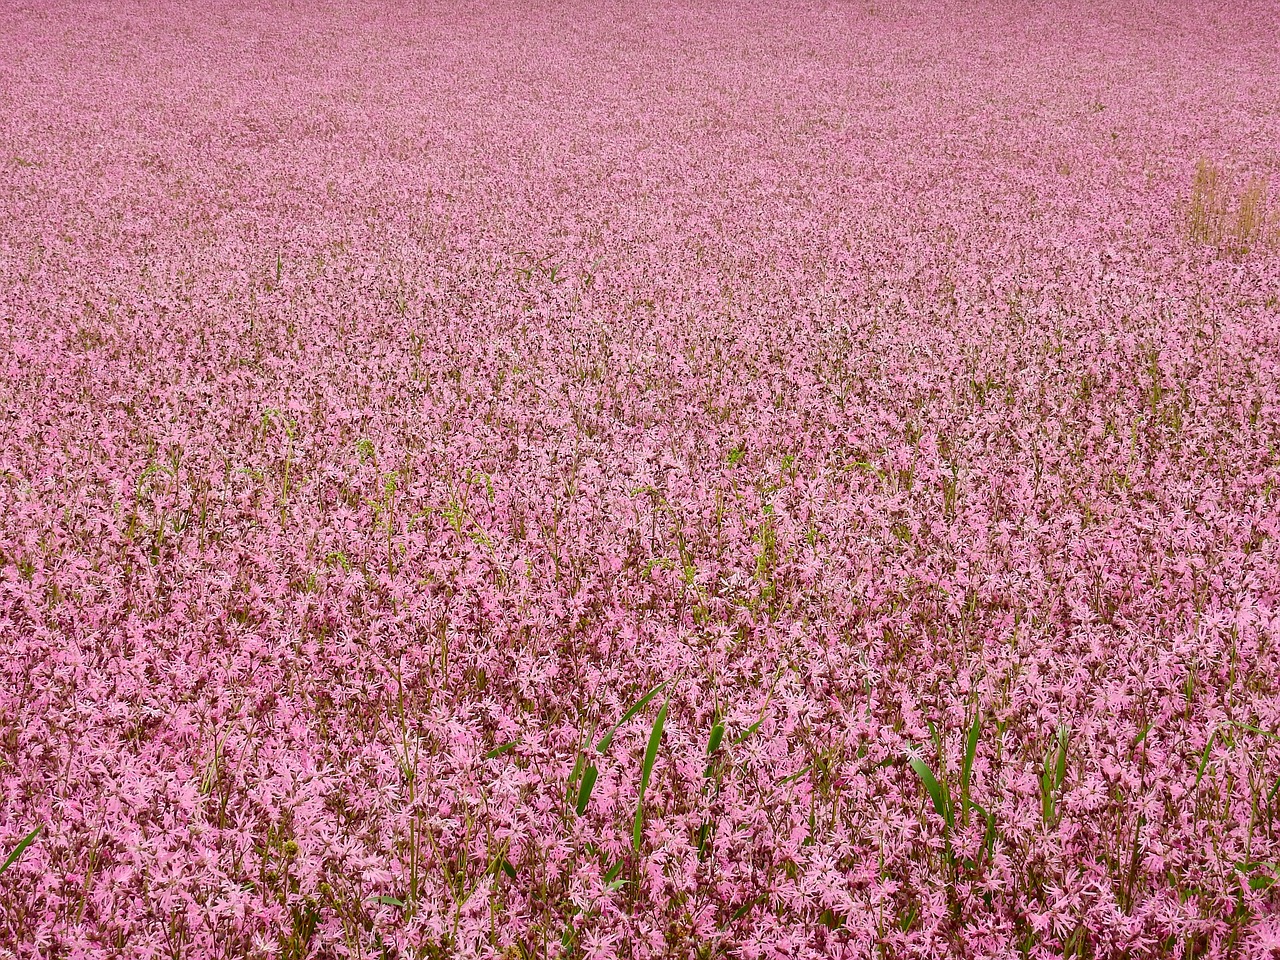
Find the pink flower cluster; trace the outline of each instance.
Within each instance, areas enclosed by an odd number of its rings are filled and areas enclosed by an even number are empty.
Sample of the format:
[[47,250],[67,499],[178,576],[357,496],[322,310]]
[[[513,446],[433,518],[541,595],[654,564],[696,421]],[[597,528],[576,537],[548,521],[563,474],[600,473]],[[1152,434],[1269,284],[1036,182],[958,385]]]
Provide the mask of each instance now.
[[841,0],[602,2],[15,0],[0,10],[0,863],[0,958],[537,958],[1276,957],[1280,952],[1280,228],[1258,184],[1280,189],[1280,10],[1272,3],[960,3]]

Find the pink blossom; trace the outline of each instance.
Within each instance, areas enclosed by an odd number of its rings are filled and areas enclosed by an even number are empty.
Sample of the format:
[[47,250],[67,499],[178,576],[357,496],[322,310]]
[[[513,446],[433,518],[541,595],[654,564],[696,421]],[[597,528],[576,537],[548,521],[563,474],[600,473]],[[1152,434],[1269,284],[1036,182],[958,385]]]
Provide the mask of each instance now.
[[1273,957],[1280,830],[1280,273],[1274,5],[904,3],[726,0],[524,5],[29,0],[0,12],[0,864],[0,959],[48,957]]

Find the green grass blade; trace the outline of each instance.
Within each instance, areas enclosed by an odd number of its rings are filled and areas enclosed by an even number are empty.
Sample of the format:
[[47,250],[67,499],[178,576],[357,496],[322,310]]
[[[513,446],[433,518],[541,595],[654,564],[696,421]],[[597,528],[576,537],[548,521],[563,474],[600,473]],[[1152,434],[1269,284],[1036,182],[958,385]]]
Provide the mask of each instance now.
[[696,838],[698,854],[700,860],[705,858],[711,834],[711,822],[705,819],[699,827]]
[[962,764],[961,779],[961,803],[964,819],[967,824],[970,803],[970,791],[972,771],[977,747],[981,733],[981,711],[975,711],[975,715],[967,736]]
[[1056,747],[1051,745],[1044,758],[1042,765],[1042,772],[1040,776],[1040,786],[1042,802],[1042,815],[1046,824],[1052,824],[1055,819],[1055,806],[1053,776],[1053,760]]
[[593,764],[587,767],[583,775],[576,806],[577,816],[583,816],[589,804],[592,792],[598,775],[597,767]]
[[788,784],[800,778],[814,769],[814,763],[811,763],[780,781],[782,785]]
[[710,779],[714,774],[716,769],[715,754],[722,744],[725,733],[725,723],[721,720],[714,724],[710,734],[707,749],[708,760],[704,772],[704,778]]
[[485,760],[494,759],[512,750],[518,745],[518,741],[511,741],[494,748],[483,755]]
[[1147,724],[1134,740],[1131,746],[1131,751],[1136,751],[1137,747],[1143,743],[1154,726],[1154,721]]
[[765,717],[763,715],[741,734],[733,740],[733,745],[739,745],[759,730]]
[[1216,727],[1211,733],[1202,754],[1193,790],[1197,788],[1203,777],[1209,762],[1210,754],[1215,742],[1217,734]]
[[979,804],[975,802],[971,806],[984,818],[986,826],[982,846],[988,859],[993,854],[996,831],[994,814]]
[[768,898],[768,894],[761,894],[745,903],[738,908],[733,915],[730,921],[731,924],[740,920],[750,912],[753,908],[762,903],[766,902]]
[[565,801],[566,805],[571,805],[575,804],[575,795],[586,761],[586,757],[584,753],[579,751],[573,768],[566,786]]
[[644,813],[644,800],[657,754],[669,705],[669,698],[663,704],[654,723],[644,756],[641,774],[641,779],[633,828],[633,849],[639,851],[643,837]]
[[910,765],[923,784],[933,803],[936,812],[942,817],[948,828],[953,827],[953,819],[950,800],[945,787],[937,778],[928,766],[918,755],[914,750],[908,750],[907,757]]
[[707,749],[707,755],[712,756],[720,746],[723,740],[725,732],[725,726],[723,721],[719,721],[713,727],[710,736]]
[[625,864],[624,859],[618,859],[603,877],[603,881],[606,889],[611,892],[615,892],[623,887],[629,882],[627,878],[620,876]]
[[1061,790],[1065,782],[1068,747],[1069,729],[1063,724],[1058,730],[1058,748],[1054,780],[1054,786],[1056,790]]
[[498,870],[507,875],[510,879],[514,880],[518,877],[516,869],[505,857],[500,855],[495,861],[490,871],[496,878]]
[[22,855],[25,851],[35,840],[41,832],[42,827],[37,827],[23,838],[12,852],[0,867],[0,875],[6,872]]
[[611,884],[618,876],[621,872],[624,866],[624,861],[620,859],[607,871],[603,878],[605,884]]
[[603,754],[608,748],[617,731],[637,714],[667,685],[669,681],[663,681],[649,691],[635,703],[598,743],[596,747],[597,752]]
[[1231,725],[1241,729],[1261,735],[1271,739],[1280,740],[1280,734],[1273,731],[1263,729],[1254,725],[1234,721],[1230,721]]
[[565,800],[566,806],[575,807],[580,794],[579,789],[580,779],[588,762],[587,752],[590,742],[594,735],[597,724],[593,722],[590,728],[585,734],[582,740],[566,787]]

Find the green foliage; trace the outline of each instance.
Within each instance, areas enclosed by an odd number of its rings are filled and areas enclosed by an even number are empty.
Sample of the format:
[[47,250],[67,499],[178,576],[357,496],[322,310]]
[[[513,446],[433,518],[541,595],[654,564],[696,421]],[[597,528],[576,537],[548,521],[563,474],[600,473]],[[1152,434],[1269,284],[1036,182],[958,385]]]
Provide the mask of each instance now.
[[633,847],[638,853],[643,839],[644,799],[650,781],[668,710],[669,699],[663,702],[651,732],[644,756],[641,774],[641,778],[633,827]]
[[22,839],[0,867],[0,875],[4,874],[12,865],[18,861],[29,846],[35,841],[42,830],[42,827],[37,827]]

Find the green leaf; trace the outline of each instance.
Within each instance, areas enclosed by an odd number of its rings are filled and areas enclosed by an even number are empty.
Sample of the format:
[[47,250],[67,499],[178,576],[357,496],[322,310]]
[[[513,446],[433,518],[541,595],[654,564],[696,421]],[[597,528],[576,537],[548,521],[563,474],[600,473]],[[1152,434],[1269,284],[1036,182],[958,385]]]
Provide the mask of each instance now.
[[759,730],[763,722],[764,717],[763,715],[745,731],[733,740],[733,745],[739,745]]
[[707,749],[707,755],[712,756],[722,743],[725,732],[725,727],[723,721],[719,721],[713,727],[710,736]]
[[903,915],[899,919],[898,925],[901,931],[905,933],[910,930],[919,912],[919,906],[913,903]]
[[585,755],[580,751],[575,760],[575,764],[570,775],[566,788],[565,801],[566,805],[574,805],[575,791],[583,770],[586,760]]
[[0,868],[0,875],[6,872],[22,855],[29,846],[36,840],[43,827],[36,827],[18,843],[17,847],[12,851]]
[[405,907],[405,902],[397,898],[389,896],[376,896],[371,898],[371,902],[401,908]]
[[780,783],[785,785],[797,780],[812,770],[815,764],[810,763],[798,771],[784,778]]
[[613,883],[624,867],[624,861],[620,859],[607,871],[603,878],[606,885]]
[[1064,724],[1058,727],[1056,735],[1045,754],[1040,777],[1040,786],[1043,818],[1048,825],[1056,824],[1058,818],[1056,806],[1057,798],[1065,782],[1068,748],[1069,728]]
[[975,802],[970,805],[983,817],[986,823],[983,842],[982,846],[988,857],[992,856],[996,835],[995,818],[993,813],[989,812],[986,808]]
[[708,820],[704,820],[699,828],[696,836],[699,859],[703,859],[706,854],[709,841],[711,837],[712,823]]
[[1280,733],[1278,733],[1260,728],[1254,725],[1234,721],[1230,721],[1231,725],[1244,730],[1265,736],[1266,737],[1272,739],[1280,740]]
[[485,760],[494,759],[512,750],[518,745],[518,741],[511,741],[494,748],[483,755]]
[[1154,726],[1154,721],[1147,724],[1134,740],[1130,750],[1136,750],[1138,746],[1142,744]]
[[970,791],[972,772],[977,747],[981,733],[981,711],[975,711],[975,715],[966,740],[961,773],[961,803],[964,817],[967,824],[970,803]]
[[1211,733],[1202,754],[1201,762],[1199,766],[1193,790],[1198,787],[1209,763],[1209,757],[1217,735],[1216,727]]
[[663,704],[654,723],[644,756],[641,773],[641,779],[633,828],[633,849],[639,851],[643,838],[644,814],[644,800],[655,762],[669,706],[669,697]]
[[596,747],[597,752],[602,754],[606,751],[617,731],[637,714],[667,685],[669,681],[663,681],[649,691],[635,703],[598,743]]
[[940,782],[928,766],[913,749],[907,751],[907,758],[910,765],[922,782],[933,803],[935,810],[943,819],[948,828],[953,827],[953,817],[949,796],[945,786]]
[[588,763],[588,756],[586,751],[595,732],[597,723],[593,721],[589,729],[584,735],[576,757],[575,763],[566,786],[565,805],[576,808],[577,804],[577,799],[580,795],[579,783],[585,767]]
[[1055,789],[1060,790],[1065,782],[1068,746],[1069,729],[1063,724],[1058,731],[1058,749],[1054,781]]
[[708,742],[707,751],[708,761],[704,771],[704,778],[712,778],[716,768],[715,754],[722,744],[725,733],[724,721],[720,720],[713,725]]
[[1277,865],[1272,863],[1243,861],[1235,863],[1235,868],[1238,872],[1247,875],[1247,881],[1250,888],[1255,891],[1267,890],[1276,885],[1280,880],[1280,875],[1277,871]]
[[741,919],[756,906],[767,900],[767,894],[762,894],[741,905],[733,914],[730,922],[733,923]]
[[587,767],[583,775],[576,805],[577,816],[583,816],[589,804],[591,796],[598,774],[597,767],[593,764]]

